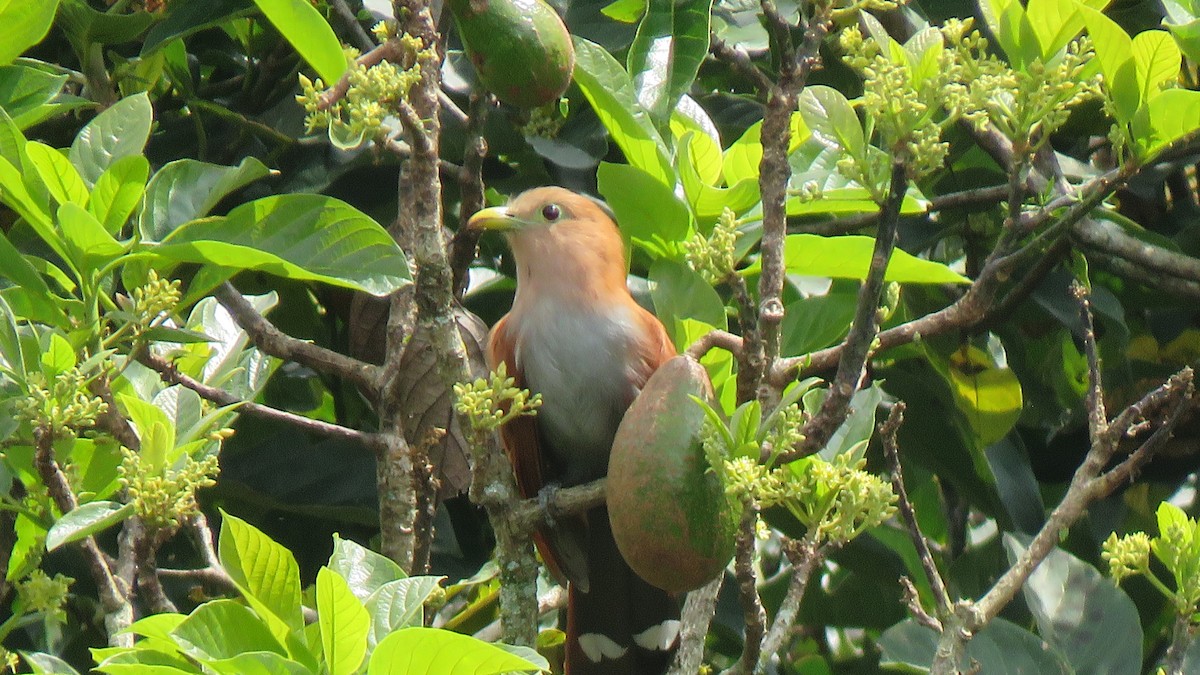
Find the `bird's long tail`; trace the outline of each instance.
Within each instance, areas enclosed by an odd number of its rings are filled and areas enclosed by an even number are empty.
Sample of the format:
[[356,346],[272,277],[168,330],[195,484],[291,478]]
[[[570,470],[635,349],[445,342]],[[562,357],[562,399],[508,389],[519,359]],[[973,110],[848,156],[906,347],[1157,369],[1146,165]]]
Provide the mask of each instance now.
[[668,667],[678,643],[680,610],[678,601],[668,593],[645,582],[632,571],[621,556],[612,535],[606,507],[598,507],[588,513],[588,552],[589,591],[585,592],[572,586],[569,591],[566,668],[567,675],[661,675]]

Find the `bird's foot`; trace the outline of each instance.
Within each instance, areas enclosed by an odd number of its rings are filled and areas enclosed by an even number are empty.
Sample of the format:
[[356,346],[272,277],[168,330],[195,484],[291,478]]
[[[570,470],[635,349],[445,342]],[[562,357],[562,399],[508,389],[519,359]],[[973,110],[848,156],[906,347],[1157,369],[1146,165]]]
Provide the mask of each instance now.
[[543,514],[544,522],[551,528],[555,528],[558,509],[554,502],[554,498],[562,486],[553,482],[545,484],[538,493],[538,498],[539,506]]

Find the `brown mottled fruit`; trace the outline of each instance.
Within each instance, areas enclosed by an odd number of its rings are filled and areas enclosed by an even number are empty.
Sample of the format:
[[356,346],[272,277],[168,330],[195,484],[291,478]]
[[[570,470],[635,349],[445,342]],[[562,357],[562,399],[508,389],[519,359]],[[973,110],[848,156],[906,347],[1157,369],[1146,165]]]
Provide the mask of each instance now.
[[502,101],[519,107],[534,108],[558,99],[571,83],[575,57],[571,37],[559,15],[544,0],[449,0],[449,6],[454,16],[465,51],[475,67],[479,81]]
[[690,356],[677,356],[661,366],[646,384],[623,418],[615,437],[610,460],[607,485],[608,509],[614,537],[622,554],[633,570],[649,583],[673,593],[696,589],[719,575],[733,556],[737,514],[726,495],[718,477],[711,471],[703,452],[701,436],[706,415],[690,396],[712,401],[713,391],[706,369]]

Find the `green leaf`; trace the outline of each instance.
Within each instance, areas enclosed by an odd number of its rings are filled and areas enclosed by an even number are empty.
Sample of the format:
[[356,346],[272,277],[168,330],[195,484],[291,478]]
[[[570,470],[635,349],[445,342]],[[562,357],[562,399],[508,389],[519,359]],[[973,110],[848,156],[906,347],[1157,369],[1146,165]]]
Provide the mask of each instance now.
[[64,259],[68,258],[65,246],[48,214],[27,190],[20,171],[5,159],[0,158],[0,200],[9,205],[38,235],[54,252]]
[[1013,428],[1021,414],[1023,403],[1021,386],[1011,369],[997,367],[987,353],[975,347],[966,347],[951,354],[947,374],[955,401],[978,440],[980,447],[985,447],[1001,439]]
[[4,39],[0,41],[0,64],[9,64],[29,48],[39,43],[47,34],[53,22],[58,6],[58,0],[41,0],[34,2],[27,0],[0,0],[0,25],[4,26]]
[[183,224],[206,215],[225,197],[248,184],[271,174],[269,169],[255,158],[247,157],[236,167],[222,166],[191,159],[176,160],[165,165],[152,177],[146,189],[137,227],[143,240],[149,242],[159,241]]
[[690,238],[694,232],[689,211],[668,186],[644,171],[633,166],[602,162],[597,169],[597,185],[599,191],[615,214],[623,236],[655,257],[682,258],[682,243]]
[[50,654],[39,652],[22,652],[21,656],[32,669],[33,674],[60,675],[79,675],[77,670],[61,658]]
[[[995,618],[968,642],[962,665],[977,663],[981,672],[991,675],[1021,675],[1031,673],[1047,675],[1075,673],[1058,651],[1049,648],[1034,634],[1002,618]],[[919,625],[912,619],[907,619],[886,630],[878,639],[882,654],[880,665],[887,667],[905,667],[922,671],[928,671],[937,647],[938,636],[932,629]]]
[[56,521],[46,535],[46,550],[51,551],[65,544],[74,542],[100,532],[126,519],[135,513],[135,505],[108,501],[94,501],[75,508]]
[[6,111],[2,103],[0,103],[0,158],[6,159],[10,164],[17,166],[23,164],[24,148],[27,141],[20,129]]
[[137,397],[118,392],[116,399],[133,425],[141,443],[139,453],[142,465],[147,472],[160,474],[173,463],[172,452],[175,448],[175,428],[173,422],[160,408]]
[[335,532],[334,537],[334,550],[329,561],[329,568],[345,579],[354,595],[361,601],[366,602],[367,598],[386,584],[407,576],[399,566],[389,558],[347,539],[343,539]]
[[[1064,655],[1076,672],[1102,674],[1138,673],[1141,669],[1143,634],[1137,608],[1128,595],[1089,564],[1056,547],[1034,570],[1022,590],[1025,600],[1038,624],[1039,634]],[[1006,533],[1003,538],[1009,561],[1012,565],[1026,549],[1029,543]]]
[[645,109],[639,104],[630,78],[618,62],[603,48],[585,39],[574,36],[573,42],[576,55],[574,81],[624,154],[629,164],[647,173],[665,185],[673,187],[676,181],[666,146]]
[[153,109],[146,92],[124,98],[98,115],[79,132],[70,148],[69,158],[90,188],[109,167],[122,158],[141,154],[149,138],[153,119]]
[[[683,136],[678,147],[678,167],[682,185],[695,214],[699,219],[714,220],[728,207],[739,216],[760,201],[758,180],[746,178],[729,188],[714,187],[699,175],[693,153],[692,139],[706,137],[690,131]],[[718,164],[718,176],[720,171]]]
[[32,265],[12,244],[4,234],[0,231],[0,275],[9,279],[32,292],[49,296],[50,290],[41,276]]
[[855,312],[857,293],[831,292],[826,295],[803,298],[787,305],[782,325],[781,355],[787,357],[798,356],[830,346],[844,337],[847,333]]
[[76,438],[70,453],[70,460],[75,476],[73,483],[81,499],[106,499],[120,488],[120,468],[122,460],[119,443],[102,437],[96,439]]
[[860,160],[864,159],[866,154],[866,142],[859,119],[853,108],[843,94],[837,90],[823,85],[814,85],[805,88],[800,97],[800,113],[813,136],[826,146],[839,147],[849,155]]
[[79,269],[98,268],[115,259],[126,251],[126,246],[116,241],[100,222],[87,210],[73,203],[67,202],[58,208],[58,217],[67,246],[73,252],[76,265]]
[[1026,9],[1027,16],[1041,46],[1041,54],[1043,61],[1048,61],[1071,42],[1085,27],[1084,21],[1075,0],[1029,0]]
[[1148,161],[1176,141],[1200,129],[1200,92],[1181,89],[1171,89],[1162,92],[1147,103],[1146,107],[1149,129],[1148,133],[1137,138],[1139,144],[1144,150],[1144,161]]
[[[874,247],[874,238],[854,235],[849,236],[827,237],[811,234],[788,235],[785,241],[785,264],[788,272],[797,275],[861,280],[866,278]],[[943,264],[918,258],[898,248],[893,253],[885,274],[885,280],[901,283],[961,284],[969,285],[971,280],[954,272]],[[742,272],[746,274],[758,273],[761,269],[761,260]]]
[[688,91],[709,48],[709,21],[713,0],[647,0],[647,8],[629,50],[627,65],[639,101],[661,127],[666,125],[677,102]]
[[248,523],[222,511],[223,517],[219,542],[219,557],[223,566],[239,589],[258,612],[273,615],[292,630],[298,630],[303,626],[299,571],[295,559],[288,550]]
[[616,0],[600,9],[601,14],[621,23],[633,24],[637,22],[646,10],[645,3],[643,0]]
[[317,609],[323,648],[323,657],[331,675],[349,675],[357,671],[365,656],[370,619],[367,610],[351,590],[345,579],[327,567],[322,567],[317,574],[316,587]]
[[366,675],[497,675],[510,672],[543,672],[537,665],[490,644],[469,636],[433,628],[414,627],[396,631],[380,642],[372,654]]
[[146,11],[137,11],[130,13],[110,13],[95,10],[84,0],[63,0],[60,8],[58,24],[71,42],[77,53],[87,53],[96,46],[121,44],[133,41],[140,37],[155,19],[155,15]]
[[161,613],[146,616],[134,622],[127,627],[121,630],[119,634],[132,634],[150,638],[157,638],[163,640],[170,640],[170,633],[175,630],[188,616],[177,613]]
[[1148,30],[1140,33],[1132,39],[1131,46],[1142,102],[1148,102],[1160,94],[1164,89],[1177,83],[1180,71],[1182,55],[1178,46],[1167,32],[1158,30]]
[[29,141],[25,147],[26,156],[41,182],[58,204],[73,203],[85,207],[90,197],[90,193],[80,174],[70,162],[60,151],[35,141]]
[[187,655],[202,662],[231,658],[247,652],[271,652],[281,655],[286,655],[284,648],[272,635],[263,621],[249,608],[234,600],[223,599],[204,603],[198,607],[172,631],[171,636]]
[[110,234],[118,234],[140,203],[146,190],[146,183],[149,173],[149,161],[143,156],[138,154],[125,157],[112,163],[96,181],[92,191],[91,199],[88,205],[89,210]]
[[1097,55],[1109,94],[1112,100],[1118,121],[1127,124],[1132,120],[1141,103],[1141,96],[1137,73],[1137,67],[1134,60],[1132,39],[1117,23],[1100,12],[1086,7],[1080,7]]
[[43,351],[40,356],[42,371],[48,380],[53,380],[57,375],[74,367],[77,364],[75,350],[63,336],[56,332],[50,332],[48,338],[44,339]]
[[205,29],[221,25],[236,17],[250,13],[253,3],[249,0],[208,0],[204,2],[188,2],[170,3],[166,6],[167,16],[148,31],[141,46],[141,56],[145,57],[175,40]]
[[1023,71],[1041,55],[1041,47],[1035,30],[1019,0],[984,0],[979,3],[981,11],[992,33],[1014,67]]
[[163,261],[212,264],[231,269],[255,269],[291,279],[322,282],[384,296],[410,282],[408,265],[403,253],[388,233],[370,217],[344,202],[327,196],[310,194],[288,194],[263,198],[236,208],[226,216],[192,221],[176,229],[159,244],[147,250]]
[[[18,129],[25,129],[45,119],[55,111],[56,107],[50,103],[58,96],[67,80],[68,75],[58,75],[24,64],[0,65],[0,105],[12,120]],[[25,4],[25,0],[9,0],[15,4]],[[27,3],[32,6],[38,3]]]
[[312,675],[312,670],[299,662],[285,657],[273,652],[259,652],[242,653],[226,659],[207,661],[206,666],[219,675]]
[[417,576],[415,577],[398,579],[383,585],[366,600],[365,605],[371,619],[371,625],[368,634],[368,645],[373,648],[389,634],[397,630],[422,625],[424,604],[436,589],[445,577],[435,576]]
[[722,162],[721,140],[718,129],[703,107],[689,96],[683,96],[670,117],[669,129],[678,152],[685,143],[690,147],[693,165],[699,177],[708,185],[718,185],[721,178]]
[[687,319],[693,319],[723,330],[727,327],[724,303],[714,289],[697,273],[680,261],[663,258],[654,262],[650,269],[651,294],[656,314],[663,322],[678,348],[685,348],[688,343],[683,341],[678,322]]
[[259,9],[296,50],[313,68],[329,87],[335,84],[347,68],[347,60],[339,41],[328,23],[312,4],[306,0],[254,0]]

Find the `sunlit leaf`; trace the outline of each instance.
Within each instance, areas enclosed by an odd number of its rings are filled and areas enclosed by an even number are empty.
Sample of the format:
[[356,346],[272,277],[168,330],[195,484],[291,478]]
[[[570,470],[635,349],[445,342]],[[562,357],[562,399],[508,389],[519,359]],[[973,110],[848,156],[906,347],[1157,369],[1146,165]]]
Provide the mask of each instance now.
[[340,42],[321,13],[308,0],[254,0],[259,9],[305,60],[309,63],[328,86],[335,84],[347,68],[347,61]]

